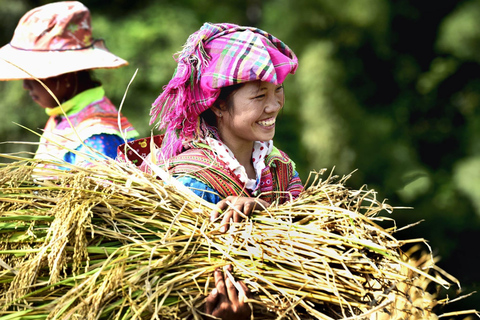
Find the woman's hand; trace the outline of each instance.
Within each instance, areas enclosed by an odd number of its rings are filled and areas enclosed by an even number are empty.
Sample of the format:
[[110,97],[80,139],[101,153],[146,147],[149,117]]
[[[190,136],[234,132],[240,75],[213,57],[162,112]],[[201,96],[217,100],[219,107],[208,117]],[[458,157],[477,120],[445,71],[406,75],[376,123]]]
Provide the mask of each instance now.
[[211,213],[210,220],[213,222],[218,218],[221,211],[225,211],[221,224],[220,231],[223,233],[227,231],[229,227],[229,225],[231,218],[235,222],[241,222],[243,218],[250,215],[255,209],[260,209],[269,207],[269,203],[261,199],[257,198],[243,197],[234,196],[230,196],[217,203],[218,209],[213,210]]
[[[237,320],[250,319],[251,311],[250,306],[244,301],[250,296],[250,291],[244,283],[240,281],[237,282],[238,291],[235,285],[228,276],[223,274],[222,270],[218,269],[214,272],[215,283],[215,287],[206,299],[205,312],[216,317],[227,320]],[[231,272],[232,267],[229,265],[225,267],[226,272]]]

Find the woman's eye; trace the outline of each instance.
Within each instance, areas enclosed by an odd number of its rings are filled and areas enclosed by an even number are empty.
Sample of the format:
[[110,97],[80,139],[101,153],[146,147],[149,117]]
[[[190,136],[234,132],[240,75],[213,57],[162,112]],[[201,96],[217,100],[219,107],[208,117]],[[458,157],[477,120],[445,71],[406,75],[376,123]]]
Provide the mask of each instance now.
[[283,85],[278,87],[277,87],[276,91],[279,92],[283,90]]
[[266,96],[264,95],[266,94],[261,94],[263,95],[259,95],[254,98],[256,99],[260,99]]

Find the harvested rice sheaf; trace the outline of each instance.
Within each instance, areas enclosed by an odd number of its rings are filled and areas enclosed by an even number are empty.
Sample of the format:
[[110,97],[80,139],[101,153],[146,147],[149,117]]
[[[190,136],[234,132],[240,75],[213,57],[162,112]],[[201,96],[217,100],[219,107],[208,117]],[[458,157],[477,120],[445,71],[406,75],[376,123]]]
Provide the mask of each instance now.
[[312,173],[314,181],[298,198],[284,205],[274,205],[251,216],[247,221],[233,225],[227,234],[218,233],[219,224],[209,222],[208,215],[213,206],[168,179],[156,179],[128,165],[111,161],[65,171],[45,167],[34,161],[24,160],[0,167],[0,307],[0,319],[201,319],[205,297],[214,286],[213,270],[231,263],[236,279],[244,281],[253,292],[250,302],[256,319],[437,319],[438,307],[447,301],[438,296],[435,289],[457,285],[454,278],[438,268],[430,253],[418,250],[413,254],[400,249],[407,242],[423,242],[419,240],[399,241],[393,236],[395,226],[385,230],[376,223],[388,219],[380,213],[393,210],[388,204],[377,200],[375,192],[367,189],[353,190],[346,187],[347,178],[323,177],[321,173]]

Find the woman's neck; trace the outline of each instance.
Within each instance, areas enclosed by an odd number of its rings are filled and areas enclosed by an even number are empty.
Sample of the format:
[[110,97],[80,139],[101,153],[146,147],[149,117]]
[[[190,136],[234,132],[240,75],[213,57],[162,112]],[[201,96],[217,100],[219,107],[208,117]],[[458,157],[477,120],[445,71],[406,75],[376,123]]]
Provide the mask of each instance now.
[[255,179],[256,177],[255,169],[254,169],[252,161],[252,153],[254,142],[238,143],[233,143],[230,141],[225,141],[222,136],[222,141],[230,150],[234,155],[237,160],[246,170],[247,174],[250,179]]
[[66,101],[85,91],[93,88],[99,85],[89,77],[82,76],[79,72],[72,72],[64,76],[68,79],[66,80],[69,84],[69,89],[65,97],[64,101]]

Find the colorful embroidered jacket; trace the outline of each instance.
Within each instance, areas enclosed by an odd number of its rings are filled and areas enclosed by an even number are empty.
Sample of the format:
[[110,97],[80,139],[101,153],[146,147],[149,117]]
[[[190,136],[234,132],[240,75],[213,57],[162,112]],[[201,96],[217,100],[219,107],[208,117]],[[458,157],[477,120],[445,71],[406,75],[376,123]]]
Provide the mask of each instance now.
[[230,196],[243,196],[254,197],[260,195],[260,198],[270,203],[276,202],[281,203],[297,197],[303,189],[301,181],[295,170],[295,164],[284,152],[274,147],[271,153],[266,157],[265,161],[266,167],[263,169],[258,187],[254,192],[245,189],[244,184],[214,152],[207,146],[204,148],[196,148],[190,149],[174,157],[168,161],[168,167],[170,172],[175,176],[189,176],[203,183],[217,192],[221,199]]
[[[270,203],[277,201],[281,203],[297,197],[303,189],[301,181],[295,169],[295,164],[285,153],[274,147],[264,160],[266,165],[263,170],[257,190],[253,192],[245,189],[244,185],[228,166],[228,164],[222,161],[209,146],[198,143],[196,148],[192,148],[168,160],[168,168],[171,173],[184,183],[188,179],[200,182],[200,190],[191,190],[208,201],[215,203],[229,196],[258,196]],[[143,171],[153,174],[152,170],[144,163],[142,158],[147,158],[151,150],[160,148],[163,139],[162,135],[153,136],[153,145],[150,137],[137,140],[118,146],[117,161],[133,163]],[[209,194],[210,190],[216,194]],[[198,184],[193,183],[196,187]]]
[[[120,130],[122,130],[127,140],[137,137],[138,133],[124,116],[120,115],[120,120],[118,120],[118,110],[105,95],[102,86],[84,91],[70,100],[62,104],[62,108],[66,112],[67,117],[64,116],[60,107],[47,111],[51,115],[45,127],[35,158],[39,159],[60,160],[64,160],[71,163],[76,156],[71,152],[74,150],[84,150],[83,142],[102,153],[106,149],[116,150],[118,144],[124,141]],[[80,160],[85,160],[84,157],[79,156]],[[112,146],[108,144],[117,144]],[[112,156],[110,153],[106,156]],[[96,158],[99,156],[92,155]]]

